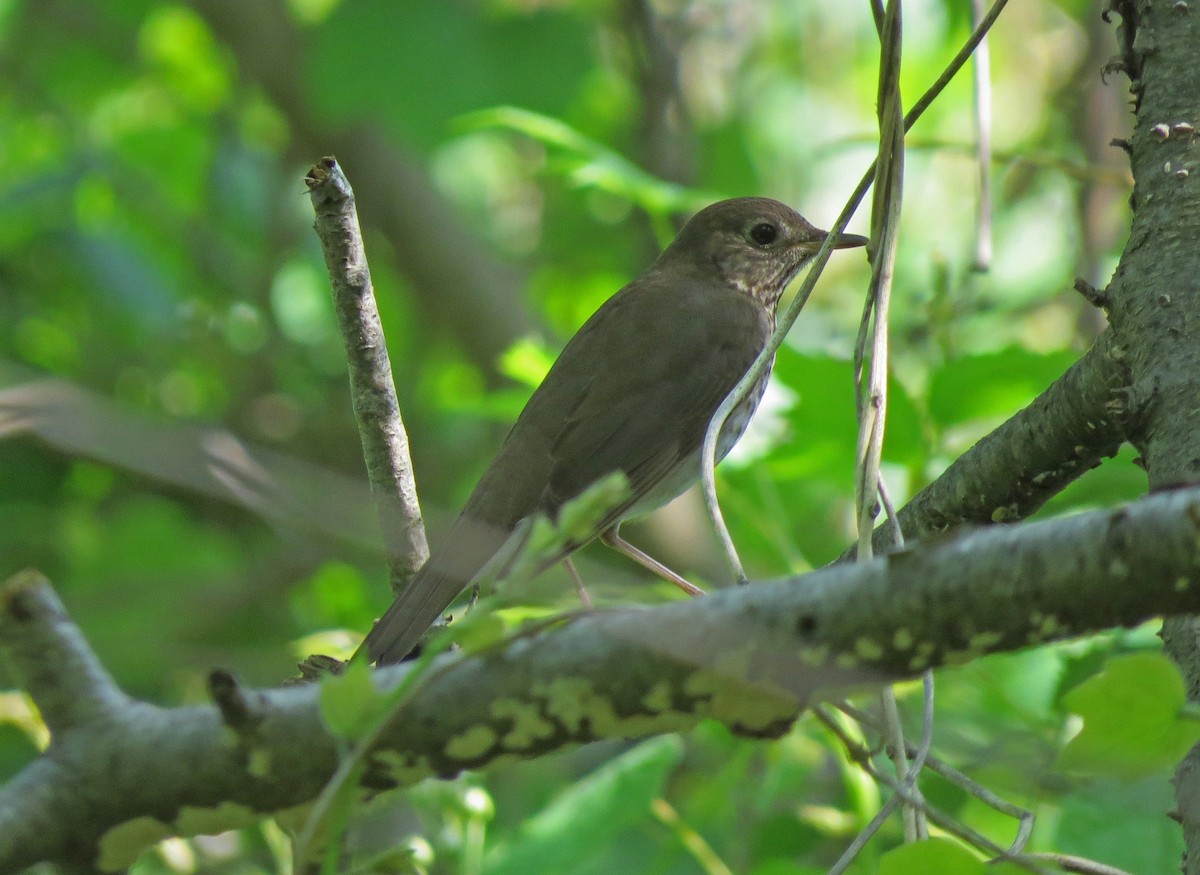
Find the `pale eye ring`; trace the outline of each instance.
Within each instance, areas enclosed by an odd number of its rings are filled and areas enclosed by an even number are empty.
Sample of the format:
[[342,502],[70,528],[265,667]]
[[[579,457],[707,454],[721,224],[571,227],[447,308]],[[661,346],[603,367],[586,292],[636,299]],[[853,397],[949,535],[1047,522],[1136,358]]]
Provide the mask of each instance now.
[[769,222],[760,222],[752,227],[749,232],[750,239],[755,243],[761,246],[767,246],[774,242],[778,236],[779,230],[777,226]]

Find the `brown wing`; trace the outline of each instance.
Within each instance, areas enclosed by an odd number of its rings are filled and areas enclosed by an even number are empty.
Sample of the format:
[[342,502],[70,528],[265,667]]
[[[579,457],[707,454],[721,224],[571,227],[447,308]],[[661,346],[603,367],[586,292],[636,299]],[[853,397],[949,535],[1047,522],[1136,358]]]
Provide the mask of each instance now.
[[631,484],[631,498],[602,521],[582,543],[600,533],[674,472],[678,464],[699,449],[712,413],[753,362],[771,332],[771,316],[745,296],[719,285],[669,283],[650,273],[605,303],[569,342],[520,415],[495,460],[487,469],[445,542],[374,627],[364,644],[372,659],[384,663],[402,659],[428,627],[503,545],[519,520],[536,512],[556,513],[561,505],[607,474],[623,470]]
[[605,475],[622,470],[630,481],[631,499],[612,512],[595,534],[618,519],[632,504],[653,491],[700,448],[711,415],[745,373],[765,343],[772,325],[769,316],[745,296],[717,284],[707,287],[646,281],[646,285],[614,308],[594,330],[581,333],[568,365],[576,370],[575,358],[585,363],[603,355],[610,366],[588,375],[583,392],[576,397],[550,449],[551,468],[540,508],[551,513]]

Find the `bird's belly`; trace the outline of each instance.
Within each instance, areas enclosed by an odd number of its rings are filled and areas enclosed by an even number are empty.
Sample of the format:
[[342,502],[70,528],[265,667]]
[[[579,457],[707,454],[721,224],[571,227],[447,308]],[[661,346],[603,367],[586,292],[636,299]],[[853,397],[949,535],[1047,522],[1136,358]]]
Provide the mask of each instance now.
[[[700,480],[702,471],[701,464],[702,447],[683,459],[644,495],[635,502],[622,518],[627,519],[647,514],[669,502]],[[750,391],[746,398],[730,412],[718,436],[716,451],[716,463],[720,462],[730,451],[745,432],[763,396],[769,377],[769,370]]]

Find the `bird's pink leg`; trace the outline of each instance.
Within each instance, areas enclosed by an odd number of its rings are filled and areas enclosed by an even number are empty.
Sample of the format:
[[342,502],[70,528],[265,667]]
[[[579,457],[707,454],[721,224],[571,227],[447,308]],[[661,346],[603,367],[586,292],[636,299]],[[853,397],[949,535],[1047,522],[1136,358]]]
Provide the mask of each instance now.
[[599,537],[602,543],[619,552],[666,580],[674,584],[691,596],[697,596],[705,594],[703,590],[691,583],[669,568],[619,536],[618,526],[614,526],[602,533]]
[[568,573],[574,582],[578,595],[583,606],[587,610],[591,610],[593,605],[580,576],[569,555],[563,558],[562,562]]

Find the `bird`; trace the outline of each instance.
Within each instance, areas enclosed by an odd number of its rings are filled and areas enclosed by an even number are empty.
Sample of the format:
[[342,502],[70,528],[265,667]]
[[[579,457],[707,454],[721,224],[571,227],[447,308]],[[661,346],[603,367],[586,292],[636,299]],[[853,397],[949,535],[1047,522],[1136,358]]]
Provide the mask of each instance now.
[[[625,498],[594,524],[592,532],[567,544],[539,565],[543,571],[593,539],[600,539],[695,595],[702,591],[619,537],[620,523],[664,505],[700,479],[700,451],[710,419],[762,351],[774,329],[777,305],[787,285],[829,236],[782,202],[764,197],[742,197],[715,202],[695,214],[643,274],[608,298],[570,339],[528,401],[441,544],[368,633],[359,649],[379,666],[403,660],[456,597],[502,556],[539,513],[553,519],[561,507],[604,477],[620,471],[628,480]],[[727,418],[717,439],[717,461],[724,457],[741,436],[766,389],[769,367]],[[832,245],[840,249],[867,245],[867,237],[841,233]]]

